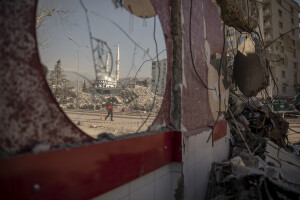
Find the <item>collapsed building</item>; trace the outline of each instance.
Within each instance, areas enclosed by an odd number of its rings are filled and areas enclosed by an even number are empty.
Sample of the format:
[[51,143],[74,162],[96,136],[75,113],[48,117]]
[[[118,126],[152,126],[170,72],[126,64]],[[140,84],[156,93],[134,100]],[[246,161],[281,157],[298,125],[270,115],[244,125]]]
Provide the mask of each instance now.
[[[232,137],[230,138],[231,144],[230,156],[227,161],[213,163],[212,165],[206,199],[283,199],[297,199],[300,195],[300,189],[299,185],[300,177],[300,162],[299,151],[297,152],[289,142],[288,137],[289,123],[269,105],[273,100],[266,90],[269,85],[272,74],[269,64],[270,58],[264,47],[262,42],[256,37],[250,37],[241,42],[237,49],[232,65],[232,80],[231,84],[237,86],[239,93],[231,86],[229,101],[229,106],[226,115]],[[240,31],[248,32],[250,36],[254,31],[258,23],[252,18],[246,23],[248,17],[256,14],[251,8],[249,15],[242,14],[239,9],[245,7],[245,1],[241,1],[240,4],[233,5],[231,0],[227,1],[218,1],[219,5],[225,7],[223,15],[223,19],[229,25]],[[265,92],[265,97],[269,97],[261,101],[262,96],[256,97],[261,91]],[[227,20],[238,17],[242,18],[238,22]],[[252,1],[247,2],[252,5],[256,3]]]
[[[234,1],[217,1],[220,5],[208,0],[190,2],[177,0],[170,1],[148,0],[140,1],[124,0],[124,7],[133,14],[142,17],[159,16],[165,37],[168,56],[167,61],[166,88],[161,106],[155,119],[148,131],[122,138],[114,138],[110,140],[95,140],[79,130],[64,114],[49,91],[38,55],[35,38],[33,17],[37,6],[35,2],[24,0],[4,3],[6,11],[2,13],[3,41],[7,48],[2,49],[0,75],[1,103],[0,146],[1,150],[0,171],[0,182],[3,198],[8,199],[36,198],[43,199],[89,199],[93,198],[106,199],[142,199],[146,197],[153,199],[202,199],[206,196],[210,199],[234,198],[244,199],[255,198],[262,199],[274,196],[287,199],[295,199],[299,194],[299,180],[298,157],[288,150],[285,139],[287,124],[275,113],[250,105],[251,101],[243,103],[236,101],[243,98],[234,99],[230,89],[233,83],[238,85],[248,98],[266,87],[265,80],[269,73],[264,74],[266,63],[253,46],[235,57],[236,62],[233,80],[229,79],[224,62],[225,50],[224,25],[221,21],[224,3],[235,6]],[[256,78],[253,73],[243,81],[238,76],[244,76],[240,66],[253,57],[253,63],[247,63],[249,68],[254,64],[258,64],[259,82],[252,87],[251,82]],[[251,20],[246,18],[242,22],[242,28]],[[278,158],[286,160],[277,162]],[[246,27],[248,32],[252,27]]]
[[[73,109],[76,107],[76,103],[78,103],[78,107],[80,109],[97,110],[106,109],[107,105],[111,104],[116,112],[132,111],[137,110],[149,112],[150,111],[157,113],[160,109],[163,98],[159,96],[152,93],[149,88],[144,87],[140,86],[137,86],[133,88],[127,88],[120,90],[119,95],[109,96],[100,94],[96,91],[89,93],[83,92],[79,94],[78,98],[78,102],[75,97],[66,99],[66,101],[60,103],[60,107],[64,109]],[[154,99],[155,101],[153,105]]]

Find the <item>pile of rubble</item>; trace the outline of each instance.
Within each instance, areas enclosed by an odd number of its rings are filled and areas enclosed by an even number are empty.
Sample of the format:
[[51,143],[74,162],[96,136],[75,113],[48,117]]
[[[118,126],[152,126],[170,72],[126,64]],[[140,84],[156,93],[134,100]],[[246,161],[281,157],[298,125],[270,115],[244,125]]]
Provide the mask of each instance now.
[[231,131],[231,147],[230,160],[212,164],[210,179],[207,192],[207,199],[298,199],[300,195],[300,158],[298,152],[294,152],[288,141],[287,135],[289,124],[278,114],[271,111],[267,104],[264,104],[257,99],[253,98],[246,100],[230,97],[230,106],[226,115]]
[[[158,112],[160,108],[163,98],[152,93],[149,88],[138,86],[135,88],[129,88],[125,89],[121,92],[120,96],[124,103],[124,104],[128,105],[130,109],[135,110],[140,110],[150,112],[151,108],[153,113],[154,112]],[[154,106],[153,104],[153,100],[155,98]],[[154,109],[152,109],[152,105],[153,105],[153,108]]]
[[[127,88],[121,91],[120,95],[114,96],[110,96],[92,93],[87,93],[83,92],[79,93],[78,100],[78,109],[87,109],[94,110],[105,109],[108,104],[112,104],[116,112],[137,110],[149,112],[151,109],[153,113],[154,112],[158,112],[160,108],[163,98],[159,96],[155,95],[146,87],[138,86],[134,88]],[[60,106],[64,109],[72,109],[76,108],[76,97],[69,97],[67,101],[60,103]],[[154,105],[153,104],[153,100],[155,96],[155,101]],[[153,105],[153,109],[152,110],[152,105]]]
[[[229,125],[231,134],[230,143],[231,143],[230,156],[227,161],[212,164],[212,167],[207,192],[206,199],[274,199],[300,199],[300,163],[299,150],[295,151],[289,143],[287,135],[290,124],[277,113],[274,113],[267,103],[272,104],[273,100],[269,96],[266,88],[270,82],[268,77],[273,77],[268,56],[264,50],[264,45],[257,39],[251,37],[255,30],[258,24],[258,8],[256,4],[261,2],[252,0],[216,0],[221,10],[221,16],[225,24],[230,27],[233,27],[240,32],[248,32],[250,36],[237,47],[237,53],[234,53],[234,61],[230,67],[233,67],[232,72],[228,78],[231,84],[230,91],[229,107],[226,115],[226,119]],[[262,102],[256,98],[263,89],[268,97],[269,103],[266,99]],[[237,95],[234,91],[236,87],[242,95]],[[264,99],[262,92],[260,97]]]
[[105,97],[102,95],[98,94],[94,94],[82,92],[78,94],[78,103],[76,97],[67,97],[67,101],[61,102],[59,102],[60,106],[64,109],[75,109],[76,107],[77,102],[78,104],[78,108],[80,109],[84,109],[97,110],[101,109],[103,101],[105,100]]
[[257,2],[254,0],[216,0],[217,4],[218,4],[222,11],[221,16],[224,22],[228,25],[233,27],[241,32],[253,32],[258,25],[258,9],[256,5]]

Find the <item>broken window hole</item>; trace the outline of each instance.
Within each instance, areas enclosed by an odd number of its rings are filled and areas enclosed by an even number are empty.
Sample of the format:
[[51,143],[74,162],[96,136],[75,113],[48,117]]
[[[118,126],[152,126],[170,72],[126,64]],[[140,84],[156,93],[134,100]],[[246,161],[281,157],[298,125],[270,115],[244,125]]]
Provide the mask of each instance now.
[[56,101],[71,121],[80,129],[87,134],[95,138],[102,133],[109,133],[115,137],[148,130],[160,109],[167,84],[166,78],[168,69],[165,39],[160,22],[149,0],[139,1],[124,0],[122,5],[111,0],[101,1],[92,0],[87,2],[83,1],[65,2],[46,0],[39,2],[36,17],[36,28],[40,59],[47,72],[46,77],[48,84]]

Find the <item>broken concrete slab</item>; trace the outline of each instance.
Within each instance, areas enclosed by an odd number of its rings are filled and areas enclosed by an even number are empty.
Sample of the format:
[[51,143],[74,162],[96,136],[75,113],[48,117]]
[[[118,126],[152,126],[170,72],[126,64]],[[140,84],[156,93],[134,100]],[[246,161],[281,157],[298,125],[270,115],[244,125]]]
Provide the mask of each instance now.
[[[298,174],[300,176],[300,157],[280,147],[271,141],[268,141],[266,147],[265,153],[266,157],[265,161],[270,163],[270,162],[274,164],[274,166],[280,167],[282,169],[290,171],[294,171],[298,172],[294,175]],[[300,177],[299,178],[300,181]]]
[[233,71],[233,79],[236,84],[242,93],[247,97],[256,96],[261,90],[266,88],[269,84],[269,73],[267,67],[267,63],[265,58],[265,54],[261,51],[262,47],[258,39],[256,38],[248,38],[239,45],[237,53],[234,60]]
[[300,175],[299,170],[298,171],[284,169],[272,166],[269,165],[258,156],[253,156],[242,151],[243,155],[234,157],[229,161],[217,163],[213,163],[212,166],[206,199],[279,199],[298,199],[300,192],[300,185],[299,187]]
[[241,32],[254,32],[256,27],[258,26],[258,8],[256,5],[256,1],[254,0],[217,0],[218,5],[220,6],[221,10],[222,11],[221,16],[226,25],[231,26],[240,31]]

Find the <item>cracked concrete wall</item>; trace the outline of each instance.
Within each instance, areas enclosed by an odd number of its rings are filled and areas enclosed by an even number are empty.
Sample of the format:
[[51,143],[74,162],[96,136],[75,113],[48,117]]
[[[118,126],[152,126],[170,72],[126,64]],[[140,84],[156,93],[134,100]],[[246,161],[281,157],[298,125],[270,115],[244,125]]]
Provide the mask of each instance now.
[[170,117],[171,123],[176,130],[181,130],[181,99],[182,69],[182,39],[181,16],[181,0],[172,0],[171,3],[171,32],[173,40],[173,46],[172,51],[173,49],[172,57],[173,55],[172,66],[172,82],[171,89],[172,87],[171,96],[171,110]]

